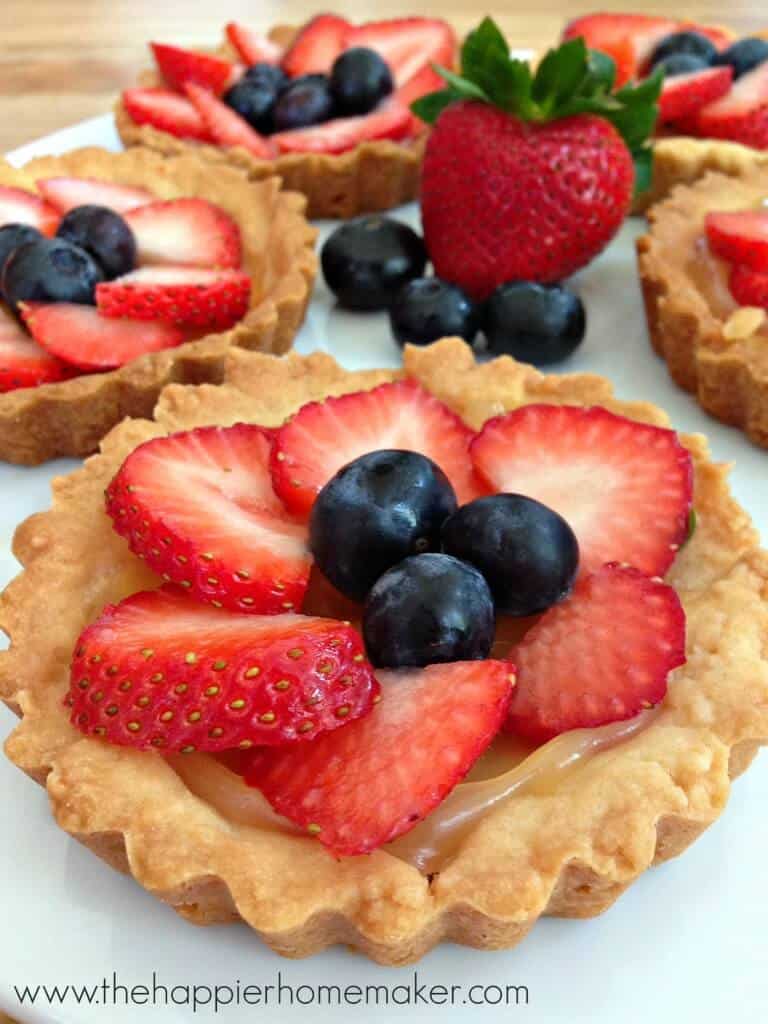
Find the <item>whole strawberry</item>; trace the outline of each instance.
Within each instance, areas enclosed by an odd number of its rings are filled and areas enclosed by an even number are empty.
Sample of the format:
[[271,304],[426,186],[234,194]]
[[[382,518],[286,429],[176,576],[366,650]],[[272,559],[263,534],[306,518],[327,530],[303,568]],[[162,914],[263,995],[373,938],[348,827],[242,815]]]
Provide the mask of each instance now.
[[422,218],[426,243],[437,275],[461,286],[476,299],[485,299],[499,284],[517,279],[551,282],[564,278],[589,263],[614,236],[628,213],[636,181],[634,155],[645,178],[651,158],[645,141],[656,120],[661,74],[646,80],[641,87],[612,92],[616,67],[609,56],[589,52],[581,39],[572,40],[547,54],[534,76],[527,64],[509,57],[509,47],[493,21],[487,18],[463,45],[461,76],[441,71],[449,86],[414,103],[414,112],[434,126],[427,145],[421,188]]

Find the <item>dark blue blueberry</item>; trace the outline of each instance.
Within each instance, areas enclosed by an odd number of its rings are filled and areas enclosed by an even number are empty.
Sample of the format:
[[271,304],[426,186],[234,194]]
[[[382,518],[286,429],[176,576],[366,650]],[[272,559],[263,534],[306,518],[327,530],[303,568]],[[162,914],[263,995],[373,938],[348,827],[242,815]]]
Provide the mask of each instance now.
[[[6,260],[15,249],[26,243],[39,240],[43,237],[39,230],[31,226],[23,224],[9,223],[0,227],[0,283],[2,279],[2,273]],[[2,298],[2,292],[0,288],[0,298]]]
[[422,239],[413,229],[395,219],[376,215],[351,220],[336,228],[323,245],[321,259],[325,280],[341,305],[348,309],[368,311],[386,309],[404,284],[423,273],[427,260],[426,248]]
[[718,54],[715,63],[719,65],[731,65],[734,70],[734,77],[738,78],[757,67],[768,59],[768,40],[755,37],[747,37],[736,42]]
[[273,90],[276,94],[286,87],[290,80],[286,74],[279,66],[263,63],[259,63],[251,66],[244,73],[243,78],[249,80],[262,83],[271,86]]
[[65,302],[84,304],[95,304],[95,286],[105,278],[103,272],[94,259],[82,249],[62,239],[41,239],[27,243],[14,250],[7,260],[3,270],[2,289],[9,304],[16,307],[20,301]]
[[519,281],[503,284],[496,289],[487,301],[484,312],[484,328],[488,351],[495,355],[508,354],[519,360],[539,366],[562,360],[571,354],[584,338],[586,323],[585,310],[579,297],[562,285]]
[[386,96],[392,92],[394,85],[390,67],[376,51],[363,47],[355,47],[344,52],[336,60],[332,68],[330,78],[330,86],[338,109],[341,114],[352,116],[368,113]]
[[480,572],[472,566],[446,554],[430,553],[407,558],[386,572],[371,589],[364,608],[363,635],[369,658],[375,666],[394,668],[487,658],[494,642],[495,620],[493,600],[488,585]]
[[135,238],[128,224],[114,210],[96,205],[84,205],[72,209],[61,219],[56,236],[81,248],[91,255],[101,267],[108,281],[133,271],[136,265],[137,251]]
[[459,336],[471,344],[480,328],[481,316],[480,309],[466,293],[456,285],[434,278],[423,277],[412,280],[401,288],[393,300],[389,310],[391,330],[396,341],[401,345],[408,344],[427,345],[442,337]]
[[313,506],[310,521],[310,548],[320,570],[340,592],[354,600],[363,600],[373,584],[386,570],[409,555],[439,548],[440,526],[457,508],[454,490],[442,470],[428,458],[415,452],[395,450],[381,450],[364,455],[343,467],[321,490]]
[[224,102],[238,113],[259,133],[266,135],[274,131],[274,110],[278,92],[274,84],[262,78],[250,78],[244,77],[228,90],[223,97]]
[[679,75],[705,70],[710,66],[707,61],[699,57],[689,54],[674,54],[658,62],[655,67],[660,67],[664,70],[666,77],[673,77]]
[[706,36],[694,31],[681,31],[669,35],[662,39],[653,52],[650,62],[652,67],[671,56],[684,54],[701,58],[708,65],[713,64],[718,54],[717,46]]
[[293,79],[280,95],[274,107],[274,120],[275,130],[279,132],[304,128],[327,121],[334,116],[335,108],[328,77],[321,74],[310,74]]

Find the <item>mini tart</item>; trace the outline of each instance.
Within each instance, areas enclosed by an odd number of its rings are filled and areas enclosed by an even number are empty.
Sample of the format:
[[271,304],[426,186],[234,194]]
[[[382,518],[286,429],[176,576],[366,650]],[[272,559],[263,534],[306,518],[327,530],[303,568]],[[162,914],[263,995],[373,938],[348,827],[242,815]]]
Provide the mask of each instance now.
[[[54,508],[27,520],[16,532],[15,553],[25,568],[0,600],[0,620],[12,643],[0,659],[0,696],[24,718],[6,743],[7,756],[48,790],[57,824],[194,923],[209,924],[243,919],[274,949],[285,956],[303,957],[336,943],[349,944],[381,963],[400,964],[415,960],[443,939],[485,949],[514,946],[542,914],[583,917],[603,912],[642,871],[684,850],[724,810],[732,779],[746,769],[768,733],[768,664],[763,646],[768,624],[768,559],[747,516],[728,494],[725,467],[711,464],[703,436],[683,437],[695,460],[698,529],[668,575],[687,609],[689,663],[675,673],[661,709],[648,728],[563,777],[551,791],[516,793],[487,813],[437,874],[424,875],[383,848],[370,855],[336,860],[313,838],[265,831],[227,820],[190,791],[162,757],[108,745],[74,731],[62,706],[72,647],[81,629],[106,603],[158,582],[115,533],[103,509],[103,491],[123,459],[137,444],[168,431],[247,420],[276,426],[307,401],[367,388],[402,375],[391,371],[346,372],[327,355],[274,357],[231,350],[222,387],[170,385],[162,394],[154,420],[127,420],[114,429],[83,468],[54,482]],[[477,365],[469,348],[456,338],[425,348],[406,348],[404,375],[418,380],[477,429],[487,418],[529,402],[599,404],[638,420],[666,425],[666,415],[650,404],[618,402],[605,379],[595,376],[548,377],[507,357]]]
[[650,338],[655,350],[666,360],[671,376],[682,387],[692,392],[705,410],[722,421],[742,428],[754,442],[768,448],[768,315],[761,309],[739,306],[729,292],[727,266],[709,252],[703,222],[708,212],[745,209],[759,205],[768,197],[768,166],[755,165],[753,159],[735,176],[710,172],[692,185],[675,187],[669,198],[652,208],[648,215],[650,230],[637,241],[639,267]]
[[[179,138],[148,125],[136,125],[119,100],[115,112],[117,130],[126,147],[139,145],[167,155],[192,154],[208,162],[233,165],[245,171],[251,179],[258,180],[279,174],[285,188],[300,192],[307,198],[307,215],[311,218],[350,218],[360,213],[387,210],[416,198],[426,135],[402,142],[383,140],[365,143],[339,155],[317,154],[285,154],[272,161],[260,160],[242,147],[224,147]],[[296,28],[278,26],[269,33],[270,38],[286,47],[296,34]],[[148,88],[164,84],[157,71],[145,71],[140,77],[140,84]],[[227,40],[213,52],[233,61],[239,59]]]
[[161,389],[171,381],[194,382],[221,380],[226,352],[233,346],[279,353],[287,351],[303,321],[316,274],[315,233],[304,217],[305,200],[296,193],[281,191],[279,179],[273,177],[254,183],[234,167],[212,166],[190,152],[171,158],[138,147],[117,155],[96,147],[33,160],[20,170],[0,161],[0,184],[35,190],[35,180],[55,176],[88,177],[146,188],[158,198],[201,197],[222,207],[238,223],[242,238],[245,269],[253,281],[250,312],[233,329],[173,348],[143,356],[116,370],[0,394],[0,459],[31,466],[58,456],[80,456],[93,453],[104,434],[126,416],[150,415]]

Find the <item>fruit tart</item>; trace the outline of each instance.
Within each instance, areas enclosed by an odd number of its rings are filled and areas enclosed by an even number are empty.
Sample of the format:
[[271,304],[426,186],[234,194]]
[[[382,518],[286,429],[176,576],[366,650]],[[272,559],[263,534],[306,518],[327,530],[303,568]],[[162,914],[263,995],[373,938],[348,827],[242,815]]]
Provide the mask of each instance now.
[[85,455],[95,450],[101,437],[126,415],[149,415],[163,386],[171,381],[219,380],[226,350],[232,345],[281,353],[289,347],[302,322],[315,275],[314,234],[303,215],[304,197],[282,190],[276,177],[252,183],[237,168],[213,168],[190,153],[170,158],[139,148],[118,155],[94,148],[34,160],[20,170],[0,163],[0,459],[33,465],[59,455]]
[[431,63],[452,67],[457,43],[452,29],[442,20],[416,17],[354,24],[334,14],[319,14],[299,28],[277,27],[267,37],[239,23],[228,23],[224,42],[213,52],[192,51],[164,43],[151,43],[156,69],[143,75],[138,86],[124,91],[116,111],[117,130],[126,146],[139,144],[170,155],[192,150],[205,160],[236,164],[257,180],[278,173],[286,187],[306,194],[310,217],[349,217],[357,213],[391,208],[416,197],[425,125],[410,112],[410,103],[442,83]]
[[152,420],[125,419],[80,470],[54,483],[54,507],[19,526],[14,549],[25,569],[1,597],[0,616],[11,646],[0,658],[0,695],[22,718],[5,746],[10,759],[47,788],[59,826],[196,924],[245,920],[274,950],[295,958],[343,942],[386,964],[413,961],[443,939],[483,948],[511,947],[542,914],[586,917],[604,911],[645,868],[679,853],[721,813],[731,786],[768,735],[768,672],[762,640],[768,627],[768,561],[749,519],[728,494],[726,468],[710,463],[704,438],[677,436],[657,407],[614,400],[609,383],[597,376],[548,377],[507,357],[478,365],[465,343],[451,338],[425,348],[407,347],[403,371],[346,372],[325,354],[277,357],[231,349],[223,385],[168,386]]

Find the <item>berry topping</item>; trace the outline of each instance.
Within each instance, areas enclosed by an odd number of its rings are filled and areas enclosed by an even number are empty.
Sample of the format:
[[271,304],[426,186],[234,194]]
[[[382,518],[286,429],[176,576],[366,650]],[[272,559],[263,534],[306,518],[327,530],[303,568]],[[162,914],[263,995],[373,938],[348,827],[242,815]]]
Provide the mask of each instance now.
[[445,474],[432,460],[416,452],[397,450],[379,450],[361,456],[339,470],[323,487],[313,505],[310,520],[310,548],[318,567],[341,593],[361,602],[375,582],[385,571],[411,554],[440,549],[440,526],[457,508],[455,492]]
[[312,73],[329,73],[336,58],[345,46],[351,26],[345,19],[331,14],[322,14],[313,18],[302,28],[285,54],[282,61],[283,70],[292,78]]
[[649,61],[652,67],[672,57],[679,56],[691,56],[699,59],[708,65],[714,63],[718,53],[718,48],[712,40],[705,35],[696,31],[688,30],[682,30],[666,36],[655,48]]
[[673,55],[659,62],[656,66],[664,71],[666,79],[674,76],[683,75],[693,72],[701,71],[711,68],[709,64],[701,58],[685,54]]
[[567,358],[583,342],[586,326],[586,314],[580,298],[562,284],[543,285],[534,282],[516,281],[500,285],[490,296],[484,309],[484,331],[487,342],[487,350],[494,355],[508,354],[518,360],[541,366]]
[[213,141],[213,136],[201,114],[193,103],[171,90],[159,88],[136,88],[125,90],[122,95],[123,104],[127,113],[136,124],[145,124],[178,137],[207,142]]
[[715,255],[731,263],[743,264],[753,270],[768,273],[768,209],[754,209],[739,211],[715,212],[708,213],[705,219],[706,232],[709,245]]
[[246,65],[267,64],[276,64],[282,56],[282,50],[280,46],[273,42],[268,37],[241,24],[231,22],[226,25],[226,33],[229,40],[236,50],[240,58]]
[[221,208],[200,198],[182,198],[174,200],[151,202],[127,214],[125,218],[137,241],[139,260],[144,263],[180,265],[237,269],[241,264],[242,256],[240,230],[234,220]]
[[458,336],[470,343],[474,340],[480,325],[481,316],[479,308],[460,287],[433,277],[421,277],[409,281],[395,295],[389,309],[390,324],[393,336],[399,344],[427,345],[443,337]]
[[0,227],[0,298],[2,298],[2,290],[1,286],[3,269],[10,254],[21,245],[41,239],[41,233],[37,228],[24,224],[9,223]]
[[758,148],[768,147],[768,61],[741,76],[726,95],[699,110],[689,130],[696,134],[739,142]]
[[679,23],[667,18],[641,14],[597,13],[579,17],[568,24],[563,33],[563,40],[581,38],[591,50],[598,50],[611,56],[616,66],[616,86],[622,86],[638,75],[640,70],[650,59],[657,45],[677,29]]
[[0,225],[13,224],[21,224],[36,228],[42,235],[51,236],[55,233],[59,220],[59,213],[45,199],[19,188],[0,186]]
[[667,123],[691,116],[704,107],[728,93],[731,88],[732,78],[732,71],[730,67],[711,67],[671,77],[665,80],[659,100],[659,122]]
[[685,662],[685,615],[675,591],[657,579],[652,579],[633,569],[608,564],[595,573],[580,580],[570,598],[546,612],[511,652],[518,669],[518,683],[511,702],[507,729],[541,743],[567,730],[593,727],[630,718],[664,699],[669,673]]
[[436,663],[488,659],[494,640],[495,614],[491,591],[484,577],[474,566],[443,553],[427,553],[408,557],[384,573],[373,586],[366,600],[363,618],[363,633],[368,654],[374,665],[387,668],[420,667]]
[[519,493],[536,499],[566,518],[579,542],[581,569],[587,574],[612,561],[629,563],[653,576],[665,573],[687,535],[692,498],[692,466],[690,454],[681,444],[673,431],[629,420],[603,408],[530,404],[487,422],[471,446],[472,459],[479,474],[496,491]]
[[45,383],[59,381],[72,375],[72,371],[64,364],[35,343],[27,334],[15,318],[0,308],[0,393],[26,387],[35,387]]
[[330,86],[338,111],[344,115],[355,115],[368,113],[386,96],[392,92],[394,85],[389,67],[384,60],[376,51],[363,47],[354,47],[341,54],[334,63],[330,78]]
[[214,95],[211,91],[193,83],[186,83],[185,88],[186,93],[199,114],[205,126],[207,134],[217,143],[224,146],[242,147],[258,158],[270,160],[274,153],[269,143],[257,132],[237,113]]
[[232,78],[234,69],[232,63],[214,55],[190,51],[173,46],[157,43],[150,43],[158,67],[168,86],[181,92],[187,83],[191,82],[209,89],[217,94],[223,93]]
[[733,68],[734,76],[737,79],[751,71],[759,65],[768,60],[768,40],[757,37],[749,37],[737,41],[721,51],[715,60],[717,64],[728,65]]
[[[274,131],[274,108],[278,93],[278,87],[264,76],[250,76],[246,75],[227,91],[223,98],[225,104],[231,108],[260,134],[265,135]],[[260,67],[272,67],[266,65]]]
[[353,28],[347,39],[347,48],[368,48],[379,54],[390,69],[397,87],[405,85],[417,74],[434,63],[451,68],[454,62],[456,47],[455,35],[452,29],[444,20],[413,17],[372,22]]
[[317,494],[342,467],[362,455],[382,449],[399,449],[419,452],[434,461],[448,477],[461,504],[481,494],[468,454],[473,433],[450,409],[412,380],[381,384],[372,390],[332,397],[305,405],[276,434],[271,463],[275,490],[290,511],[304,518],[308,518]]
[[370,712],[379,687],[363,655],[360,638],[351,627],[337,621],[296,615],[255,616],[222,611],[192,602],[174,587],[136,594],[117,605],[109,605],[79,637],[72,663],[69,697],[72,724],[85,733],[118,744],[145,750],[159,748],[166,752],[218,751],[311,740]]
[[387,308],[402,285],[423,272],[427,261],[427,253],[422,239],[412,228],[393,218],[380,215],[371,215],[357,218],[342,224],[332,232],[322,247],[321,262],[326,283],[343,307],[355,310],[381,310]]
[[742,306],[754,306],[768,309],[768,272],[761,272],[744,265],[733,265],[729,281],[730,290],[735,300]]
[[77,207],[91,205],[105,207],[120,215],[124,215],[130,210],[153,201],[153,195],[144,189],[88,178],[55,177],[36,181],[37,187],[46,200],[63,215]]
[[136,242],[133,233],[123,218],[109,208],[96,205],[83,205],[72,209],[64,215],[57,230],[57,236],[83,249],[94,258],[108,280],[128,273],[134,269],[137,255]]
[[447,553],[473,565],[482,573],[489,585],[498,611],[516,616],[532,615],[545,610],[569,595],[574,582],[579,564],[579,548],[573,530],[559,514],[537,501],[519,494],[498,494],[477,499],[461,508],[445,522],[442,529],[443,547]]
[[357,117],[337,118],[316,126],[279,133],[271,138],[281,152],[325,153],[330,154],[341,153],[361,143],[383,139],[400,139],[409,134],[412,127],[412,117],[410,111],[395,100],[387,100],[369,114]]
[[245,777],[248,784],[259,788],[276,811],[301,826],[338,856],[367,853],[405,833],[431,812],[464,777],[481,753],[488,747],[504,718],[512,689],[514,667],[510,663],[492,660],[433,666],[409,672],[380,672],[381,700],[367,717],[301,746],[254,753]]
[[103,271],[87,252],[65,240],[41,238],[26,243],[13,251],[5,262],[2,278],[2,290],[9,304],[15,307],[22,301],[94,304],[95,286],[104,279]]
[[141,445],[130,454],[107,491],[107,509],[118,533],[125,537],[134,553],[145,560],[154,571],[184,588],[192,597],[233,610],[257,614],[274,614],[299,609],[307,584],[310,567],[306,527],[292,521],[273,492],[269,471],[270,439],[260,427],[241,424],[226,428],[209,427],[157,439]]
[[334,114],[334,99],[330,89],[329,79],[324,74],[309,74],[291,81],[282,92],[274,107],[274,125],[277,132],[286,132],[304,128],[328,121]]

